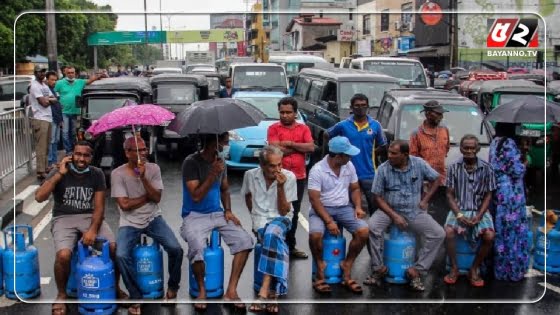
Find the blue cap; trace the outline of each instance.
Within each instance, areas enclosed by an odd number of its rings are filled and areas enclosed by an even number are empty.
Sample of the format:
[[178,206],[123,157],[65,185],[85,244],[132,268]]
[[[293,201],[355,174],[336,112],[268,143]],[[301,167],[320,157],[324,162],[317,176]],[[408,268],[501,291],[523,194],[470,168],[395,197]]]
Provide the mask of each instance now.
[[348,139],[348,138],[342,136],[338,136],[333,138],[329,141],[329,151],[333,153],[342,153],[350,156],[354,156],[359,154],[360,153],[360,149],[352,145]]

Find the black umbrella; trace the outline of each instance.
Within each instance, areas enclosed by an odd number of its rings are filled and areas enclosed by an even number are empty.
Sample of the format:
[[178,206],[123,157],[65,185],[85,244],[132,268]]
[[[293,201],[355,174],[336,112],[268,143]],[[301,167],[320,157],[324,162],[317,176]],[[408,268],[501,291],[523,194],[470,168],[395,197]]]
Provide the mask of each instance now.
[[223,98],[196,102],[178,114],[168,127],[169,130],[174,131],[183,136],[194,134],[220,134],[234,129],[258,125],[260,121],[264,120],[266,116],[261,110],[246,102],[237,99]]
[[[500,105],[488,114],[485,119],[496,122],[513,123],[535,123],[556,122],[560,122],[560,104],[552,101],[546,100],[543,97],[535,95],[524,95],[526,96],[521,96],[510,102]],[[546,118],[545,115],[545,105],[546,107]]]

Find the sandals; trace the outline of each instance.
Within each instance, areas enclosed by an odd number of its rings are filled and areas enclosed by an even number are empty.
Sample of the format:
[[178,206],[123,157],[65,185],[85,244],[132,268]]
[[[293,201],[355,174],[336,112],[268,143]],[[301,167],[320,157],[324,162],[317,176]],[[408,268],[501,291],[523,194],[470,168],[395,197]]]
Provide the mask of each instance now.
[[64,315],[67,313],[67,309],[66,304],[62,303],[54,303],[52,306],[52,314],[55,315]]
[[320,279],[322,280],[317,280],[317,281],[313,283],[313,289],[319,293],[322,294],[327,294],[331,292],[332,290],[330,286],[326,283],[324,279]]
[[409,284],[412,289],[420,292],[425,290],[425,288],[421,278],[419,274],[415,277],[412,276],[408,270],[407,269],[406,274],[407,276],[410,280]]
[[268,306],[266,303],[266,302],[268,299],[261,296],[258,296],[257,298],[257,302],[254,303],[250,305],[249,310],[250,312],[257,313],[262,312],[266,310],[268,311]]
[[204,303],[198,302],[200,303],[195,303],[193,304],[195,311],[199,312],[203,312],[207,310],[207,305],[208,304]]
[[388,271],[388,270],[387,266],[382,266],[381,268],[374,272],[363,281],[363,284],[367,285],[372,286],[372,285],[381,286],[383,282],[383,278],[387,275]]
[[452,271],[443,278],[444,282],[449,285],[452,285],[456,283],[458,278],[458,274]]
[[468,276],[470,283],[473,287],[484,287],[484,281],[478,274],[474,277],[473,277],[470,275]]
[[245,303],[242,303],[240,298],[232,299],[224,297],[224,301],[228,304],[227,305],[234,308],[234,310],[240,311],[244,311],[246,310],[246,306]]
[[354,280],[352,279],[348,279],[350,280],[344,280],[341,284],[353,293],[356,294],[362,294],[363,290],[361,286]]
[[295,248],[291,250],[289,254],[291,258],[302,259],[308,259],[308,255],[305,252]]
[[140,315],[141,313],[141,304],[132,304],[128,309],[128,314],[133,315]]
[[279,312],[279,304],[276,302],[271,302],[273,303],[269,303],[266,305],[266,309],[267,313],[272,314],[278,314]]

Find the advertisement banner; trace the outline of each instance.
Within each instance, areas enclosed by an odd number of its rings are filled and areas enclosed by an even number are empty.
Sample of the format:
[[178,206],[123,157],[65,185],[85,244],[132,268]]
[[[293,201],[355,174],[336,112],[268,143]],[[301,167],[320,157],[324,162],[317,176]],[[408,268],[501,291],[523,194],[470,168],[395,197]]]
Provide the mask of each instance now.
[[196,43],[219,42],[238,42],[244,40],[244,33],[243,29],[214,29],[210,30],[203,30],[181,31],[167,31],[167,43]]

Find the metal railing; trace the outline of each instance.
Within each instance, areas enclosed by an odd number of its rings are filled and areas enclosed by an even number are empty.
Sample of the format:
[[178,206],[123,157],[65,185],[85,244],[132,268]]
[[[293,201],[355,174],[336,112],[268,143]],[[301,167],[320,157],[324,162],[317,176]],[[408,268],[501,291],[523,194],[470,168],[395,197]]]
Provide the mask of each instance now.
[[[19,168],[26,165],[28,173],[32,173],[33,147],[33,137],[32,130],[29,118],[25,116],[25,111],[22,107],[18,109],[0,113],[0,191],[4,190],[1,182],[4,178],[13,173]],[[14,158],[14,140],[15,142],[15,161]]]

